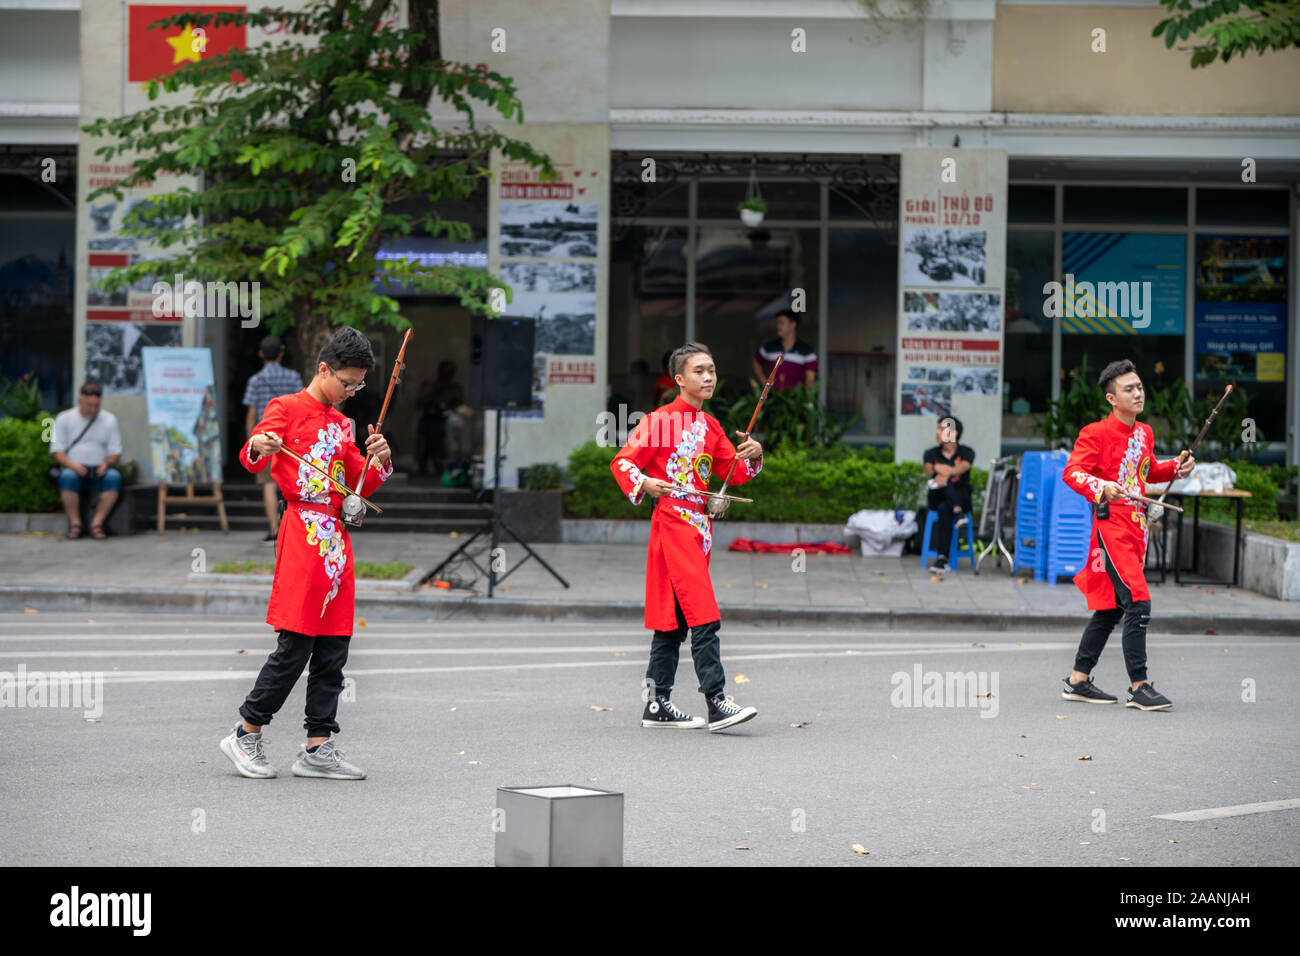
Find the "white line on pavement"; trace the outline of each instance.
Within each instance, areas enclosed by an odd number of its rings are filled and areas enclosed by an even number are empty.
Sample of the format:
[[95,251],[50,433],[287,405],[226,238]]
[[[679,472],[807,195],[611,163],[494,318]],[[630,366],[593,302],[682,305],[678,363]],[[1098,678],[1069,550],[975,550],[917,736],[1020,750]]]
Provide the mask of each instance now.
[[1194,822],[1236,816],[1293,809],[1300,809],[1300,799],[1282,800],[1220,807],[1168,814],[1154,815],[1155,819],[1164,819],[1185,822]]

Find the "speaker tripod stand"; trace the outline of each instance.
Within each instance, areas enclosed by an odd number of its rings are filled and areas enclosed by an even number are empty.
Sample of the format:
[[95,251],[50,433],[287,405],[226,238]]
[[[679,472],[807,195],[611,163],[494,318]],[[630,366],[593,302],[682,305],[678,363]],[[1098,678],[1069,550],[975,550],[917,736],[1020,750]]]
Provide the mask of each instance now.
[[[423,579],[422,583],[436,579],[442,570],[461,556],[488,578],[488,598],[493,597],[496,586],[531,558],[535,559],[560,583],[567,589],[570,584],[559,574],[518,534],[505,522],[500,513],[501,426],[502,410],[496,410],[494,450],[494,480],[492,514],[491,518],[429,574]],[[503,531],[523,547],[526,553],[523,559],[498,577],[496,557]],[[487,569],[483,568],[469,550],[476,540],[487,534],[491,534],[491,545]]]

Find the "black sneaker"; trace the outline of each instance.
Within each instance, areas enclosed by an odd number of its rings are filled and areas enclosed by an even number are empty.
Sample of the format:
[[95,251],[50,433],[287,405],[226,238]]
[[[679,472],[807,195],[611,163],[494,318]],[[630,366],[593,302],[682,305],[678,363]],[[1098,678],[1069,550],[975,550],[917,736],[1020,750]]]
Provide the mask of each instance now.
[[1168,699],[1155,690],[1152,683],[1147,682],[1140,685],[1136,691],[1130,690],[1126,697],[1126,707],[1134,707],[1145,711],[1162,710],[1170,708],[1172,704]]
[[719,694],[708,700],[708,728],[712,733],[750,720],[758,714],[755,707],[742,707],[736,704],[732,698],[724,694]]
[[932,562],[929,568],[932,573],[943,575],[949,571],[946,557],[939,557]]
[[642,720],[642,727],[659,727],[677,729],[697,729],[705,726],[705,719],[684,714],[664,695],[656,695],[647,703]]
[[1063,680],[1064,687],[1061,697],[1068,700],[1074,700],[1092,703],[1112,703],[1117,702],[1117,697],[1105,693],[1095,686],[1089,677],[1075,684],[1071,684],[1068,677]]

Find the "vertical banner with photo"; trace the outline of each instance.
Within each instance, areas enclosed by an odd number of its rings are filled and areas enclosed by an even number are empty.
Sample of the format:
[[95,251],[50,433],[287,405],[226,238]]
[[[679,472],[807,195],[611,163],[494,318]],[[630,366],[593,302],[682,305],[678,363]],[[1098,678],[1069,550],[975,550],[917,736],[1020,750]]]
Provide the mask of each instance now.
[[[512,134],[528,140],[551,157],[557,173],[556,181],[544,184],[532,167],[494,155],[496,184],[490,196],[489,254],[492,271],[511,292],[501,316],[534,319],[535,337],[531,408],[503,412],[506,423],[528,425],[509,435],[510,463],[502,472],[503,486],[515,485],[518,469],[543,461],[563,465],[570,450],[594,436],[596,416],[605,408],[606,277],[608,256],[609,127],[597,124],[538,124]],[[492,474],[493,421],[487,415],[488,474]]]
[[1194,337],[1196,379],[1208,380],[1230,379],[1240,382],[1284,382],[1287,346],[1287,302],[1288,240],[1285,236],[1200,235],[1196,237],[1196,288]]
[[146,347],[141,350],[149,432],[152,469],[155,477],[171,484],[210,483],[222,480],[222,458],[211,352],[205,348],[162,348]]
[[1000,455],[1002,435],[1001,404],[1006,233],[1007,153],[1003,150],[922,147],[902,150],[900,179],[898,388],[895,451],[896,461],[920,461],[925,450],[934,445],[938,417],[951,414],[963,422],[962,442],[975,450],[980,468]]

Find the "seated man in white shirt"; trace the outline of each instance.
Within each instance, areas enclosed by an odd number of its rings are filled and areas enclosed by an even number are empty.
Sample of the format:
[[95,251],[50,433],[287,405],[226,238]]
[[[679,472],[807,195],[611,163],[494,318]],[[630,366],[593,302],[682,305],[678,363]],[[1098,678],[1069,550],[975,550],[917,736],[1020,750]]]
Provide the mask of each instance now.
[[54,459],[62,469],[58,482],[63,506],[70,522],[66,538],[73,539],[83,536],[80,506],[81,495],[99,493],[99,500],[91,521],[90,535],[98,540],[106,537],[103,524],[116,502],[122,486],[121,474],[113,467],[121,457],[122,448],[118,423],[113,414],[101,409],[102,388],[99,382],[89,381],[81,387],[76,407],[62,412],[56,417],[51,448]]

